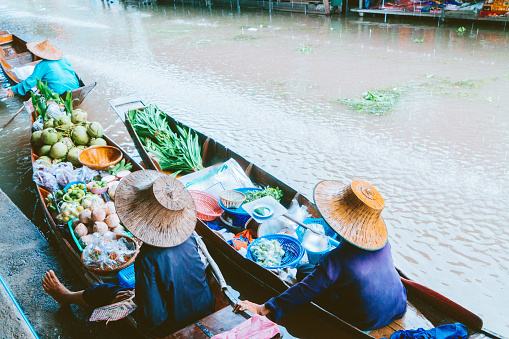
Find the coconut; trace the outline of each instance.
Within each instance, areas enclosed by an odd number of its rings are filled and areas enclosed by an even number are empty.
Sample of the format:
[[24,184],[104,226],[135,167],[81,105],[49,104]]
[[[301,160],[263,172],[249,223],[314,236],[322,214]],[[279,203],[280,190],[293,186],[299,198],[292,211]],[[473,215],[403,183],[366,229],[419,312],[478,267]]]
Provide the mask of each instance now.
[[120,221],[118,216],[115,212],[114,214],[110,214],[110,215],[106,217],[105,222],[108,226],[110,228],[116,228],[120,223]]
[[81,146],[77,146],[77,148],[83,151],[84,150],[88,148],[88,146],[84,145],[79,145]]
[[96,221],[93,227],[93,232],[96,233],[101,233],[101,235],[102,235],[108,231],[108,227],[106,223],[98,221],[97,223]]
[[52,159],[50,157],[46,156],[42,156],[37,159],[48,165],[51,165],[52,163]]
[[41,156],[45,156],[49,154],[52,147],[53,146],[47,145],[43,145],[38,151],[38,155]]
[[92,138],[101,138],[103,135],[103,127],[97,122],[93,122],[89,124],[88,123],[87,132]]
[[54,119],[54,127],[63,130],[68,130],[71,126],[71,120],[69,116],[65,115],[61,115]]
[[74,147],[69,150],[69,151],[66,158],[68,162],[70,162],[75,166],[76,166],[80,165],[79,156],[82,151],[82,150],[76,147]]
[[81,109],[74,109],[73,112],[71,116],[71,119],[72,123],[77,124],[84,122],[87,120],[87,113]]
[[76,227],[80,222],[79,218],[77,218],[73,220],[72,225],[74,227]]
[[107,144],[106,140],[102,138],[92,138],[89,144],[91,146],[106,146]]
[[88,144],[90,138],[89,137],[87,133],[87,129],[83,126],[76,126],[71,133],[71,137],[73,141],[74,141],[76,145],[84,145]]
[[59,136],[57,132],[54,128],[49,128],[44,130],[43,130],[41,134],[41,140],[43,144],[48,145],[53,145],[58,142]]
[[66,156],[68,150],[67,146],[63,143],[62,142],[58,142],[51,146],[50,152],[49,154],[51,158],[55,159],[59,159],[65,156]]
[[106,212],[100,207],[93,210],[92,211],[92,220],[95,222],[100,222],[104,221],[106,217]]
[[102,206],[103,211],[104,209],[105,211],[107,216],[111,214],[115,214],[116,212],[115,206],[114,202],[110,201],[106,203]]
[[58,142],[61,142],[65,144],[68,148],[69,149],[74,147],[74,143],[72,141],[69,137],[65,137],[59,140],[61,141]]
[[82,223],[80,223],[75,227],[74,232],[80,237],[82,237],[88,234],[88,231],[87,226]]
[[42,143],[41,136],[43,131],[36,131],[32,133],[31,139],[31,143],[33,147],[36,147],[42,145]]
[[124,227],[121,225],[119,225],[115,228],[111,228],[110,231],[116,234],[123,234],[124,232]]
[[54,126],[54,119],[50,119],[44,123],[44,129],[51,128],[55,127]]

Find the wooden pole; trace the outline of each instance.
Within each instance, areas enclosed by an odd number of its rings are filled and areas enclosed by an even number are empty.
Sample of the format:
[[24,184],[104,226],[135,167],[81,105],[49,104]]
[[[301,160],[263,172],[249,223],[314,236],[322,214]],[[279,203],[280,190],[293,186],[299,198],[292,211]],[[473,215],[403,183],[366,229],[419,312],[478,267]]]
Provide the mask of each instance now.
[[2,130],[9,125],[21,112],[24,108],[24,106],[22,106],[16,114],[1,128],[0,131],[4,131]]
[[330,5],[329,0],[323,0],[323,1],[325,8],[325,13],[326,15],[330,15]]

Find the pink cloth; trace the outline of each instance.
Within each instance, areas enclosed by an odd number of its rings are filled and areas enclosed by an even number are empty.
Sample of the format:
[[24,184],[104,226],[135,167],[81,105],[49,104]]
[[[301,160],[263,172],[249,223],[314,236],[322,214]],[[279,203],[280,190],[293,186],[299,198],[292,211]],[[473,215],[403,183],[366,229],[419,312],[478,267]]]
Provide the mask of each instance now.
[[265,317],[255,314],[249,319],[248,319],[231,330],[214,336],[213,335],[212,339],[268,339],[272,338],[279,333],[279,329],[277,325]]

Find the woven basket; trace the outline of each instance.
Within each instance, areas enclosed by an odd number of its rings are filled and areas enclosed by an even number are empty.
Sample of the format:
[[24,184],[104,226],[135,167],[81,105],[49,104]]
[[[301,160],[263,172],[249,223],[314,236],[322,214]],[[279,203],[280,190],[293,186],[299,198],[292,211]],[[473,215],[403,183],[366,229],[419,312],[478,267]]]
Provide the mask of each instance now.
[[[86,266],[88,270],[100,275],[106,275],[112,273],[117,272],[127,267],[132,264],[135,260],[135,259],[139,252],[139,244],[132,238],[128,236],[120,234],[117,234],[116,237],[117,240],[123,237],[127,239],[129,241],[135,244],[136,248],[136,252],[134,254],[131,259],[122,265],[115,268],[109,269],[99,269]],[[84,264],[84,250],[81,255],[81,259]]]
[[192,196],[196,206],[196,210],[198,219],[205,221],[211,221],[222,215],[223,209],[219,205],[216,198],[209,194],[201,191],[193,190],[188,190],[191,195]]
[[221,192],[219,196],[222,204],[227,208],[232,209],[236,209],[240,207],[245,200],[246,198],[245,194],[234,190],[226,190],[222,192]]
[[117,148],[112,146],[92,146],[82,151],[79,156],[79,160],[81,164],[94,170],[101,171],[108,171],[110,167],[115,165],[122,159],[123,155],[121,151]]
[[305,251],[300,242],[296,239],[290,236],[281,234],[271,234],[273,235],[268,235],[258,238],[249,245],[247,249],[247,253],[246,257],[252,261],[256,262],[251,250],[253,246],[257,244],[261,239],[274,240],[278,241],[285,253],[282,259],[280,266],[273,267],[261,266],[268,269],[279,269],[287,267],[292,267],[298,264],[302,258]]

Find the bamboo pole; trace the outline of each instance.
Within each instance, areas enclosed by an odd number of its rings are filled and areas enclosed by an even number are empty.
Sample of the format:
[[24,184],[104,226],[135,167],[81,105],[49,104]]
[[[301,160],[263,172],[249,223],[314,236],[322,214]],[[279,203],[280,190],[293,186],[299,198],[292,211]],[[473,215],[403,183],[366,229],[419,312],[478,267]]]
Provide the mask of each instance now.
[[325,13],[326,15],[330,15],[330,5],[329,0],[323,0],[323,1],[325,8]]

